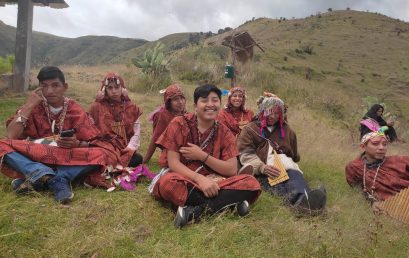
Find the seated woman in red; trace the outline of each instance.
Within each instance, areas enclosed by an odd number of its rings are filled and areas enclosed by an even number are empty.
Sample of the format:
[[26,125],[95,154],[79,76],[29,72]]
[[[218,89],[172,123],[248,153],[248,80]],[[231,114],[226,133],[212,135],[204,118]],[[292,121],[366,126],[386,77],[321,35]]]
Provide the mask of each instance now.
[[227,126],[236,138],[240,133],[242,128],[246,125],[253,119],[254,113],[250,110],[245,107],[246,94],[244,89],[239,87],[235,87],[230,90],[228,97],[228,101],[226,105],[220,112],[218,118],[219,122],[220,122]]
[[139,107],[129,99],[123,78],[115,73],[108,73],[102,81],[101,90],[99,91],[95,101],[90,107],[89,112],[95,123],[96,127],[100,130],[103,137],[112,143],[121,156],[121,165],[124,167],[135,167],[142,163],[142,156],[137,153],[140,143],[140,125],[139,118],[142,113]]
[[143,159],[144,164],[150,160],[156,149],[156,145],[155,143],[159,137],[165,130],[173,118],[177,116],[180,116],[186,113],[186,100],[183,92],[181,88],[178,84],[172,84],[163,91],[160,92],[164,94],[164,104],[158,108],[149,115],[149,121],[152,122],[153,130],[151,140],[147,151]]
[[153,181],[149,189],[157,199],[165,200],[179,207],[175,219],[175,226],[179,228],[185,226],[188,222],[196,219],[206,211],[213,213],[221,211],[228,207],[237,208],[237,212],[241,217],[249,212],[249,204],[254,202],[260,194],[260,186],[258,182],[253,176],[245,174],[237,175],[237,160],[238,152],[233,134],[224,125],[219,123],[216,119],[220,106],[221,91],[214,85],[203,85],[195,89],[194,96],[195,114],[188,114],[174,118],[156,143],[163,149],[159,162],[163,169]]

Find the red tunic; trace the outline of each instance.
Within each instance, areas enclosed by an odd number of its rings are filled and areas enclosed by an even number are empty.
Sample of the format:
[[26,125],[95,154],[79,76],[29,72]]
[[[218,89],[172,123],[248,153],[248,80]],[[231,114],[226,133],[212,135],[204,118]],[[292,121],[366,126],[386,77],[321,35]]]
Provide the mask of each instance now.
[[[166,150],[170,150],[178,152],[181,147],[186,146],[188,142],[193,143],[199,146],[207,137],[211,133],[211,128],[202,134],[197,129],[196,115],[192,114],[187,114],[180,117],[174,118],[165,131],[160,137],[156,143],[164,150],[161,155],[159,162],[162,167],[168,167]],[[155,186],[153,192],[155,197],[169,201],[176,205],[181,206],[185,204],[187,197],[187,185],[188,183],[198,187],[198,185],[181,175],[170,170],[168,173],[161,177]],[[235,138],[228,128],[219,123],[213,139],[204,149],[205,152],[209,153],[215,158],[226,161],[239,155],[235,142]],[[241,190],[260,191],[260,186],[258,182],[253,176],[247,175],[236,175],[217,182],[221,189]],[[189,168],[194,171],[201,165],[201,161],[188,161],[181,155],[181,162]],[[204,167],[198,173],[205,175],[216,173],[209,168]],[[202,142],[199,143],[198,133]]]
[[[9,139],[0,140],[0,158],[8,153],[16,151],[29,158],[35,161],[51,165],[100,165],[104,167],[108,164],[116,164],[119,157],[114,153],[112,153],[112,144],[102,141],[98,139],[99,132],[87,115],[83,110],[80,105],[73,100],[68,100],[68,106],[66,115],[64,121],[63,130],[75,128],[77,139],[81,141],[89,141],[91,145],[99,147],[79,148],[66,149],[58,147],[30,142],[26,140],[7,140]],[[36,139],[47,137],[52,135],[51,130],[51,126],[48,120],[47,114],[43,105],[39,104],[32,111],[27,121],[27,125],[23,132],[23,139],[28,137]],[[5,175],[14,178],[21,177],[21,174],[11,169],[4,164],[2,171]],[[15,118],[12,117],[7,120],[7,125]]]
[[[121,153],[121,149],[122,150],[127,147],[128,142],[134,134],[134,124],[141,115],[141,110],[134,103],[130,101],[126,101],[123,103],[110,103],[105,99],[99,101],[95,101],[91,106],[89,110],[90,115],[93,119],[96,126],[99,130],[104,138],[109,140],[114,147],[114,151],[118,152],[118,155],[121,155],[121,163],[124,167],[128,166],[130,160],[132,156],[131,153]],[[118,117],[123,122],[126,133],[126,139],[116,134],[112,129],[112,125],[115,120],[115,117]]]
[[168,111],[165,107],[161,107],[152,117],[153,127],[152,139],[155,143],[159,138],[160,136],[165,130],[169,124],[175,116],[174,114]]
[[[380,167],[376,178],[374,195],[380,201],[388,199],[409,186],[409,156],[388,156]],[[364,164],[362,158],[360,157],[350,162],[345,168],[346,178],[349,185],[353,186],[357,185],[363,187],[363,178]],[[374,177],[376,173],[377,167],[370,169],[367,168],[365,181],[367,189],[371,189],[374,181]]]
[[240,123],[242,121],[248,123],[253,119],[254,113],[250,110],[243,111],[241,110],[231,111],[233,110],[229,109],[223,108],[225,109],[222,109],[218,116],[218,120],[230,129],[230,130],[234,135],[236,138],[240,133],[241,131],[239,122]]

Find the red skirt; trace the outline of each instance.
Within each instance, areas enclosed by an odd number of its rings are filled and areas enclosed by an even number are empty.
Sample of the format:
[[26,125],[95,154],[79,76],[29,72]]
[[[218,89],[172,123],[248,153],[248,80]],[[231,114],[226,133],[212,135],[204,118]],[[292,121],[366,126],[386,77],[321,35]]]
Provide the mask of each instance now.
[[[190,180],[179,174],[174,172],[168,172],[159,179],[155,185],[153,190],[153,194],[155,198],[164,200],[172,203],[178,206],[184,206],[187,199],[188,193],[187,184],[190,184],[198,188],[198,185]],[[217,182],[221,190],[222,189],[235,190],[239,190],[258,191],[259,194],[252,200],[249,201],[252,203],[256,201],[261,191],[260,184],[253,176],[249,175],[236,175]]]

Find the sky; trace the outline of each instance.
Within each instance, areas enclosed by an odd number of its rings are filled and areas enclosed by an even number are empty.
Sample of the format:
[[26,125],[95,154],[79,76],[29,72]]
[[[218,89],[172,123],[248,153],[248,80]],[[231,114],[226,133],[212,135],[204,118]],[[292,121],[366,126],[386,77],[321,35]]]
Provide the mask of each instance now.
[[[409,22],[409,0],[276,0],[145,0],[65,0],[70,7],[65,9],[54,9],[46,7],[34,7],[34,13],[33,30],[71,38],[88,35],[107,35],[128,38],[136,38],[150,40],[155,40],[170,34],[180,32],[216,32],[221,28],[230,27],[234,28],[251,19],[260,17],[277,18],[281,17],[292,18],[304,18],[319,12],[326,12],[329,7],[335,10],[344,10],[348,7],[354,10],[376,12],[380,13]],[[17,5],[9,5],[0,8],[0,20],[9,25],[16,26],[17,20]]]

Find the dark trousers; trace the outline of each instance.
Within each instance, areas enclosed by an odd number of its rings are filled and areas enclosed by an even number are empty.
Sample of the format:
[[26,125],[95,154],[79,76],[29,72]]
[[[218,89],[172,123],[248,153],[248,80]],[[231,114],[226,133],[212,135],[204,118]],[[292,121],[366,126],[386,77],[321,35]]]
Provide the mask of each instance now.
[[212,198],[207,198],[199,189],[195,188],[191,185],[188,185],[188,197],[186,201],[186,206],[201,206],[206,209],[211,213],[215,213],[223,210],[226,208],[242,202],[246,200],[250,202],[250,200],[254,200],[258,195],[258,191],[240,190],[233,190],[223,189],[219,190],[218,195]]
[[264,190],[271,193],[271,194],[280,196],[284,197],[285,201],[292,205],[304,195],[310,191],[310,189],[302,174],[299,171],[290,169],[291,170],[287,170],[288,175],[290,179],[286,181],[273,186],[268,183],[268,179],[266,175],[256,176],[261,185]]

